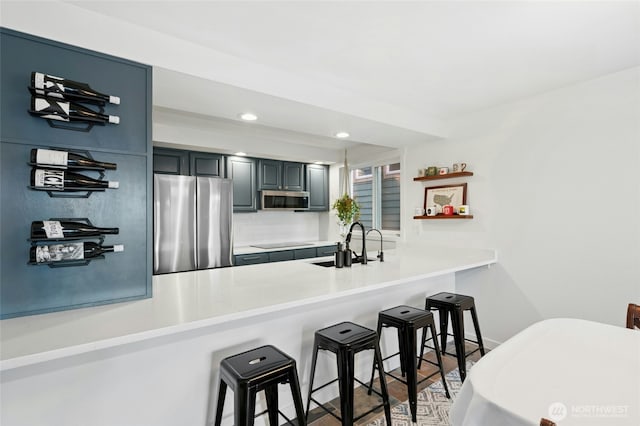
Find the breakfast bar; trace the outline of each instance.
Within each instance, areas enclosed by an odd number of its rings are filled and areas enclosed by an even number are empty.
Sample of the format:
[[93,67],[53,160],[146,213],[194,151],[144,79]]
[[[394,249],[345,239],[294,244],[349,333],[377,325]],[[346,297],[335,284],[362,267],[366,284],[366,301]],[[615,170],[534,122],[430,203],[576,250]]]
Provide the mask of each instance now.
[[[214,387],[219,361],[228,355],[263,344],[274,344],[298,360],[298,366],[304,394],[306,386],[314,330],[338,321],[349,320],[374,328],[378,310],[401,303],[421,306],[427,294],[455,289],[455,273],[493,264],[496,260],[495,250],[427,247],[421,244],[403,244],[385,254],[385,260],[341,269],[322,267],[313,263],[323,259],[310,259],[154,276],[154,298],[140,301],[5,320],[0,324],[2,337],[2,385],[6,409],[2,412],[2,420],[12,424],[18,419],[31,425],[74,424],[91,417],[93,424],[204,424],[212,419],[216,398]],[[50,405],[46,410],[32,410],[25,401],[32,401],[46,395]],[[79,401],[72,410],[65,409],[68,401]],[[333,397],[328,388],[325,398]]]

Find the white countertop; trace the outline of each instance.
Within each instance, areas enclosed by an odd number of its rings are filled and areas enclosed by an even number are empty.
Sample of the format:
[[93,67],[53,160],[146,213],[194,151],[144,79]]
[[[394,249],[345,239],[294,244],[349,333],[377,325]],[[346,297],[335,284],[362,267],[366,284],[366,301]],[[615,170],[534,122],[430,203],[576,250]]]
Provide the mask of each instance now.
[[[9,319],[0,321],[0,371],[157,337],[244,319],[267,313],[286,310],[383,288],[401,285],[408,282],[496,263],[495,250],[483,249],[436,248],[421,245],[404,245],[385,253],[385,263],[377,261],[342,269],[320,267],[311,263],[322,259],[310,259],[153,276],[153,297],[144,300]],[[376,257],[372,251],[369,257]]]

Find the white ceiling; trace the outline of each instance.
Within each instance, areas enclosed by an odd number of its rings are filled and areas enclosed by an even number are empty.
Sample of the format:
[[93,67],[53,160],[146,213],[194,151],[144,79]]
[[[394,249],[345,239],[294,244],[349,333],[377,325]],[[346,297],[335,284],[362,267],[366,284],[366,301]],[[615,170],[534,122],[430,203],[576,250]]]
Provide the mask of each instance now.
[[[391,147],[430,140],[445,133],[403,124],[423,120],[436,123],[481,109],[522,98],[640,65],[640,1],[550,1],[542,2],[504,1],[322,2],[304,1],[273,2],[169,1],[100,1],[88,0],[68,3],[256,64],[305,78],[293,81],[284,93],[258,91],[260,75],[245,77],[242,90],[223,82],[189,81],[184,74],[158,69],[154,73],[155,105],[235,120],[240,109],[253,109],[261,118],[262,124],[325,137],[342,128],[347,128],[353,140]],[[366,103],[392,106],[394,113],[372,119],[365,114],[345,114],[337,100],[333,109],[318,94],[318,103],[306,94],[303,102],[296,98],[296,91],[308,90],[301,81],[346,92]]]

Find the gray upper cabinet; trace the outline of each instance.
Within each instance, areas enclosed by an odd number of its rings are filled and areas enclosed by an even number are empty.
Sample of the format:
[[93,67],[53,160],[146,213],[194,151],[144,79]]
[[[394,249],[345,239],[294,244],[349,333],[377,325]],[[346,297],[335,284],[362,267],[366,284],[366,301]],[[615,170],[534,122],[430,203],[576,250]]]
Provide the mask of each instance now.
[[256,164],[255,160],[250,158],[233,156],[227,158],[226,165],[226,177],[233,180],[233,202],[234,212],[257,212],[257,206]]
[[284,162],[275,160],[263,159],[259,161],[259,190],[279,190],[300,191],[304,190],[305,176],[304,164],[292,162]]
[[328,211],[330,207],[329,204],[329,172],[328,167],[323,165],[310,164],[306,166],[307,184],[307,190],[310,196],[309,205],[309,211]]
[[223,155],[210,153],[198,152],[189,152],[189,165],[190,175],[194,176],[209,177],[224,177],[224,159]]
[[154,173],[170,174],[175,175],[189,175],[189,153],[186,151],[161,148],[153,148],[153,169]]

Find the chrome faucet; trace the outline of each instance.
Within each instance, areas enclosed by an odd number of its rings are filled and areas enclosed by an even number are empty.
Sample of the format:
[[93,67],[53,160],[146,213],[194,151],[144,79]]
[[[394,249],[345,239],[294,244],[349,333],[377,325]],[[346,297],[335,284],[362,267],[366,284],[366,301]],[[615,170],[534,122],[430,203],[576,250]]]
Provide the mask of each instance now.
[[365,229],[363,224],[359,222],[354,222],[351,226],[348,234],[345,240],[346,243],[349,244],[351,240],[352,232],[353,228],[357,225],[361,228],[362,234],[362,252],[361,256],[356,255],[356,261],[360,260],[361,264],[367,264],[366,240],[366,236]]
[[366,235],[371,232],[374,231],[378,232],[380,236],[380,249],[378,253],[377,258],[382,262],[384,261],[383,244],[383,237],[381,231],[375,228],[373,228],[368,231],[367,231]]

